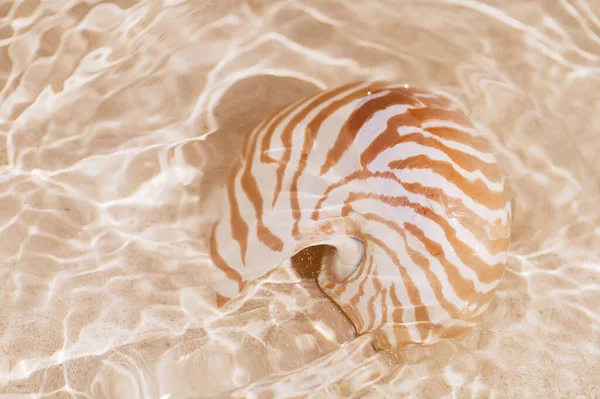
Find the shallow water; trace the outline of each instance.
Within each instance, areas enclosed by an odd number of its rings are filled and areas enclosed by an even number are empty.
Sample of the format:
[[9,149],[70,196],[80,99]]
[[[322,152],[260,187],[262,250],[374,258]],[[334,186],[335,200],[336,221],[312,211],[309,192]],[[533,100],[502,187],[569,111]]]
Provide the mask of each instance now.
[[[600,140],[596,139],[600,116],[600,2],[591,0],[497,1],[450,0],[292,1],[192,1],[0,0],[0,398],[472,398],[600,398]],[[430,88],[448,94],[461,104],[488,139],[507,178],[514,204],[513,241],[506,275],[482,323],[464,338],[393,354],[373,352],[369,336],[355,337],[350,323],[309,279],[303,280],[284,267],[224,309],[216,310],[208,275],[210,268],[205,240],[214,212],[215,193],[240,149],[240,139],[270,113],[296,99],[328,87],[359,79],[386,79]]]

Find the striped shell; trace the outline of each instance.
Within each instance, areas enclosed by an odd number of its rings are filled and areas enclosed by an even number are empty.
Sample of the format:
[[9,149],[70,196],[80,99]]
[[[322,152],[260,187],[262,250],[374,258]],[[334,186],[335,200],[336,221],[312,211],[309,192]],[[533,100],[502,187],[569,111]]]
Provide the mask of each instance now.
[[426,91],[382,83],[353,83],[325,91],[291,105],[264,121],[247,139],[242,159],[233,169],[225,189],[224,211],[211,236],[211,256],[220,273],[217,291],[221,302],[238,294],[247,282],[260,277],[301,250],[314,245],[327,244],[336,249],[324,257],[318,281],[322,291],[340,306],[354,324],[358,334],[373,333],[377,345],[384,349],[398,348],[410,343],[431,343],[441,338],[455,335],[474,325],[489,304],[495,289],[503,277],[510,238],[510,202],[499,170],[486,142],[465,115],[449,100]]

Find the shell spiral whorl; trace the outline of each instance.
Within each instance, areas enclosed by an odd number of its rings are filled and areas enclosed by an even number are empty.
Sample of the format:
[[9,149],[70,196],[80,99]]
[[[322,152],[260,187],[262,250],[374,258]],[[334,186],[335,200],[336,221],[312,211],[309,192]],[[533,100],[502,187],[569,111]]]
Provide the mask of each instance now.
[[382,83],[352,83],[319,93],[289,106],[261,123],[247,138],[242,159],[232,170],[225,192],[225,209],[211,235],[211,256],[222,278],[216,289],[220,296],[230,298],[238,294],[247,282],[260,277],[299,251],[310,246],[328,244],[337,249],[324,258],[318,282],[323,292],[339,305],[354,324],[358,333],[373,333],[378,346],[384,349],[398,348],[409,343],[430,343],[442,337],[451,336],[473,326],[490,303],[493,293],[503,276],[510,238],[511,213],[509,200],[502,177],[487,144],[468,119],[450,100],[423,90]]

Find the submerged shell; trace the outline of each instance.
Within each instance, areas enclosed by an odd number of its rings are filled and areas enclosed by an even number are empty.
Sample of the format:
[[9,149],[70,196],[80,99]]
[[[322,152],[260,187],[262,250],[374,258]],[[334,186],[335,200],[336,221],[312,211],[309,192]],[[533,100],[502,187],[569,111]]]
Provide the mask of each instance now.
[[[248,280],[258,278],[300,250],[312,245],[327,244],[337,247],[338,262],[328,259],[319,279],[320,288],[351,318],[359,334],[373,333],[380,348],[396,348],[409,343],[427,343],[455,334],[475,324],[489,304],[495,288],[503,277],[510,238],[510,203],[501,174],[486,142],[466,116],[450,100],[423,90],[382,83],[353,83],[325,91],[291,105],[266,120],[248,137],[243,158],[230,176],[226,193],[226,211],[212,233],[211,250],[213,261],[222,273],[222,283],[216,288],[222,297],[234,297]],[[362,246],[353,246],[348,240],[361,240]]]

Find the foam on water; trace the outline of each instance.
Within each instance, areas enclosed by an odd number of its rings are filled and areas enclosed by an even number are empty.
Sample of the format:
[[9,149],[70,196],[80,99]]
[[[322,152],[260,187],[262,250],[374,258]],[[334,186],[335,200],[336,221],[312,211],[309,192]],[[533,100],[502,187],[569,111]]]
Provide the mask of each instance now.
[[[487,1],[469,0],[273,1],[0,0],[0,398],[9,398],[441,398],[600,398],[600,145],[596,134],[600,119],[600,17],[595,0]],[[359,79],[385,79],[429,88],[456,99],[487,137],[506,175],[514,203],[513,241],[507,273],[483,322],[464,338],[393,354],[373,352],[369,336],[355,337],[350,323],[310,280],[300,280],[287,265],[248,289],[225,309],[217,309],[211,289],[212,274],[205,240],[218,203],[213,197],[241,147],[241,138],[271,112],[319,89]]]

